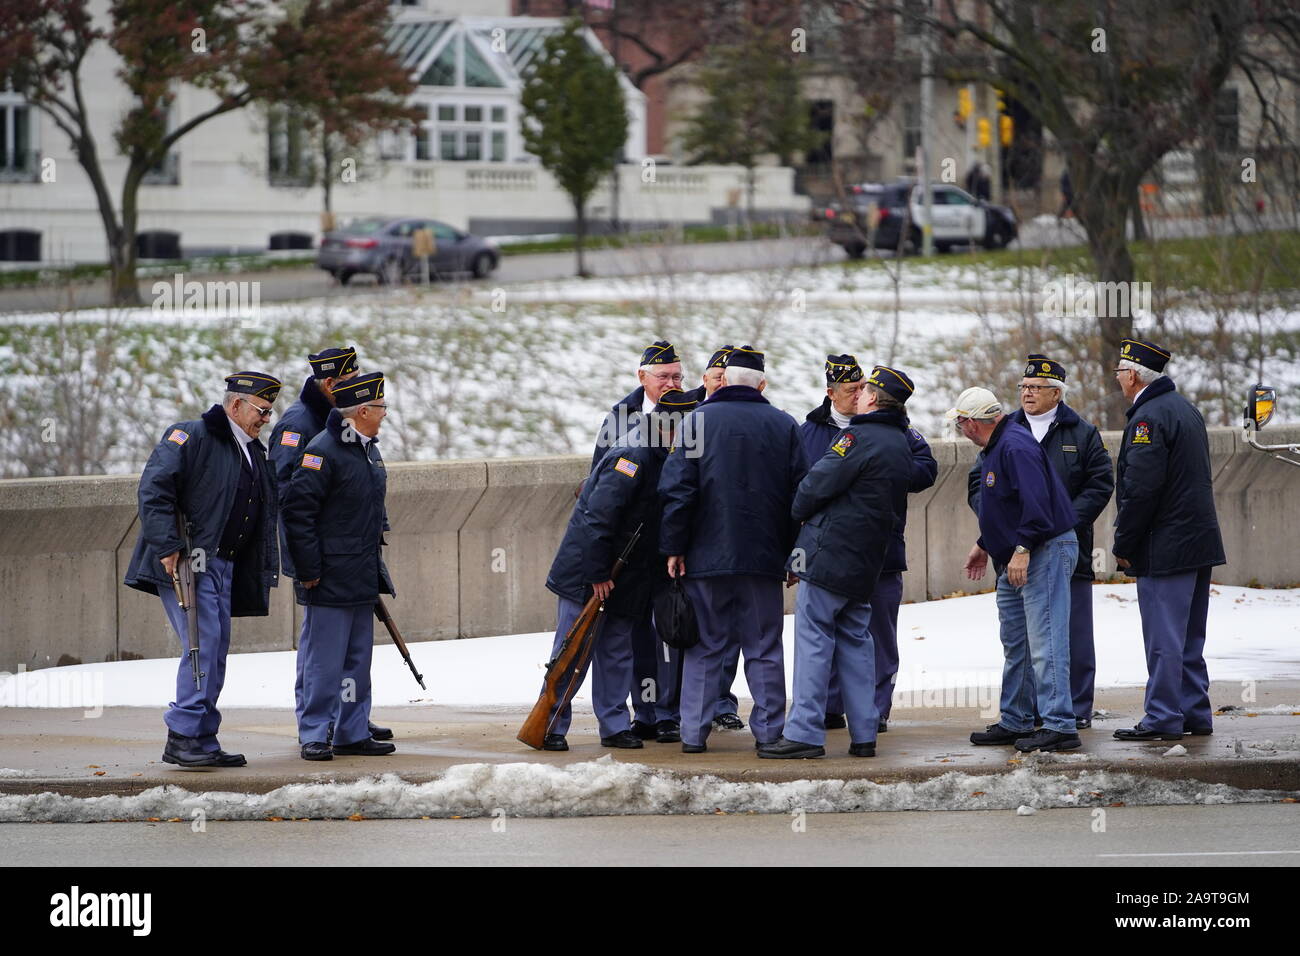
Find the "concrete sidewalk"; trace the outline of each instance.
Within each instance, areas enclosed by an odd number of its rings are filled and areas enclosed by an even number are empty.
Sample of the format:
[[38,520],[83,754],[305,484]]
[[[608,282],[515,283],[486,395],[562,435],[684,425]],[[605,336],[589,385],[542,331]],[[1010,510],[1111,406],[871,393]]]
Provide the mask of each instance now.
[[[535,752],[514,739],[526,709],[465,710],[433,706],[384,708],[372,715],[377,723],[393,727],[398,753],[383,758],[337,757],[330,762],[310,763],[299,758],[293,714],[283,709],[229,709],[223,714],[222,747],[248,756],[245,768],[184,770],[159,761],[166,732],[158,709],[114,708],[93,719],[76,709],[0,709],[0,793],[25,794],[52,791],[72,796],[131,795],[165,783],[201,790],[265,793],[287,784],[353,780],[390,771],[413,783],[429,781],[456,764],[536,762],[560,766],[608,756],[685,776],[708,775],[739,782],[782,782],[803,779],[869,779],[876,782],[919,781],[954,771],[987,774],[1015,770],[1019,755],[1010,747],[974,747],[968,734],[994,721],[973,708],[923,707],[896,709],[874,759],[848,758],[848,731],[830,731],[825,759],[788,761],[757,759],[750,731],[713,733],[707,754],[684,755],[679,745],[648,742],[642,750],[615,750],[601,747],[587,702],[579,701],[567,753]],[[1162,756],[1174,743],[1124,743],[1111,738],[1113,729],[1135,725],[1142,715],[1142,688],[1122,688],[1100,692],[1095,705],[1110,714],[1082,733],[1084,747],[1053,763],[1053,773],[1103,769],[1165,779],[1195,780],[1244,788],[1300,792],[1300,712],[1300,680],[1256,684],[1256,701],[1243,706],[1238,681],[1212,684],[1211,697],[1216,706],[1250,707],[1217,715],[1212,737],[1184,737],[1187,756]],[[1250,715],[1281,706],[1286,713]]]

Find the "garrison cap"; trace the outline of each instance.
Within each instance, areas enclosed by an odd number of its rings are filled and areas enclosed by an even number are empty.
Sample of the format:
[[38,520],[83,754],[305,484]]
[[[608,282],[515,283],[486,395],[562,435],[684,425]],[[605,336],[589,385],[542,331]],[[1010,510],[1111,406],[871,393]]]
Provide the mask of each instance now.
[[312,367],[314,377],[319,379],[330,378],[336,378],[356,370],[359,366],[355,348],[349,347],[325,349],[318,353],[309,355],[308,360]]
[[829,386],[840,383],[851,383],[859,381],[864,377],[863,372],[855,357],[848,353],[841,355],[827,355],[825,366],[826,384]]
[[687,392],[676,388],[667,390],[663,393],[653,409],[654,413],[677,412],[682,413],[690,411],[699,404],[698,391]]
[[1043,378],[1064,382],[1066,374],[1064,366],[1039,353],[1029,354],[1023,377],[1028,378]]
[[676,363],[680,361],[673,345],[664,339],[655,342],[644,350],[640,364],[641,366],[669,364]]
[[283,383],[278,379],[263,372],[243,371],[227,376],[225,380],[228,391],[254,395],[265,399],[270,402],[275,402]]
[[733,345],[725,345],[713,353],[706,366],[706,370],[710,368],[725,368],[727,355],[735,348]]
[[724,359],[724,368],[737,367],[748,368],[764,372],[764,353],[748,345],[733,348]]
[[384,398],[385,379],[383,372],[364,372],[356,377],[333,387],[332,394],[336,407],[344,408],[371,403]]
[[893,398],[901,403],[905,403],[910,398],[914,391],[914,385],[907,373],[888,367],[879,365],[874,367],[871,374],[867,379],[868,383],[882,389]]
[[1120,359],[1132,361],[1144,367],[1162,373],[1171,356],[1170,352],[1148,341],[1127,338],[1122,340],[1120,354]]

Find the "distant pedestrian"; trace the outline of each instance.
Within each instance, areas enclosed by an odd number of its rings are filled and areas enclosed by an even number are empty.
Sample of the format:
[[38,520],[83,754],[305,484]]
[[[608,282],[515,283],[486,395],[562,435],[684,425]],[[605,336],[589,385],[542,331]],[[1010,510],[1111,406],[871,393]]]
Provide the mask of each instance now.
[[1072,210],[1074,198],[1074,192],[1068,168],[1062,171],[1059,183],[1062,197],[1062,203],[1057,215],[1058,220],[1063,219],[1073,214]]

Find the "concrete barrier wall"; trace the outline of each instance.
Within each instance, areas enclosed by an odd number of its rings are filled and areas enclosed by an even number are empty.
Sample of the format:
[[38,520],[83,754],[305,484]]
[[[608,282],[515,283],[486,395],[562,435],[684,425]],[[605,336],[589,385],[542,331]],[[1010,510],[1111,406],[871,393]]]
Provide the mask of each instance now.
[[[574,490],[587,471],[587,458],[567,457],[391,464],[387,505],[392,529],[386,556],[399,593],[391,608],[405,636],[412,640],[449,639],[546,630],[554,626],[555,601],[543,582],[574,503]],[[177,646],[156,598],[124,587],[121,583],[137,534],[136,477],[0,480],[0,670],[33,669],[67,663],[173,656]],[[1214,572],[1220,584],[1300,585],[1300,469],[1244,446],[1236,429],[1210,429],[1218,511],[1230,564]],[[932,444],[940,467],[935,487],[910,499],[904,600],[916,601],[989,586],[965,581],[961,569],[977,534],[975,519],[966,504],[966,476],[978,450],[968,442],[943,441]],[[273,592],[271,616],[235,620],[231,647],[237,651],[292,650],[301,618],[287,581]],[[1104,552],[1103,572],[1115,572],[1110,552],[1113,502],[1097,523],[1094,547]],[[1265,430],[1269,443],[1300,442],[1300,426]],[[1118,449],[1119,433],[1105,433],[1112,455]],[[787,610],[792,607],[793,591],[786,591]]]

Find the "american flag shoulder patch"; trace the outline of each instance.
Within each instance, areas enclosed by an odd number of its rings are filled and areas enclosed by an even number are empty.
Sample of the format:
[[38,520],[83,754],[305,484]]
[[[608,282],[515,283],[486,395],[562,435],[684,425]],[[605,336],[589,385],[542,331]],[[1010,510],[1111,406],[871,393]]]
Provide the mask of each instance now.
[[178,445],[182,445],[187,441],[189,437],[188,433],[175,427],[170,433],[167,440],[175,443]]
[[300,433],[286,431],[282,433],[281,445],[291,447],[296,447],[299,445],[301,436]]
[[323,464],[323,457],[318,455],[310,454],[304,454],[302,461],[302,467],[320,471]]
[[629,477],[635,477],[639,467],[636,463],[620,456],[614,467],[615,470]]

